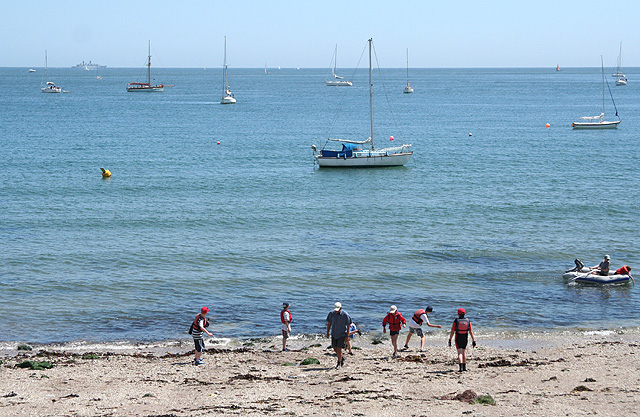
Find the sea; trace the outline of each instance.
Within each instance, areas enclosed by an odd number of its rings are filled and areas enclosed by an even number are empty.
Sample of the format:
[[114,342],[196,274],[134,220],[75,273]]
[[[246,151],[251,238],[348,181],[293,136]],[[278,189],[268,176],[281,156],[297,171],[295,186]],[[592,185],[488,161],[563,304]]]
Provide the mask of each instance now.
[[[625,68],[630,84],[617,87],[609,69],[605,74],[605,114],[614,121],[616,109],[623,123],[616,130],[576,131],[569,125],[581,116],[598,116],[603,109],[601,68],[565,68],[559,73],[553,67],[512,69],[409,69],[414,94],[402,94],[407,78],[406,68],[375,68],[373,73],[374,141],[376,148],[412,144],[413,157],[405,167],[365,169],[328,169],[315,166],[312,146],[332,148],[327,138],[363,140],[370,136],[368,68],[342,69],[341,74],[354,82],[352,87],[325,87],[329,71],[322,69],[229,69],[229,83],[238,103],[221,106],[222,68],[151,68],[154,82],[170,85],[163,93],[127,93],[126,83],[146,81],[146,68],[108,68],[97,71],[50,67],[47,77],[69,93],[41,94],[44,69],[0,68],[0,321],[0,342],[52,343],[107,342],[139,343],[189,339],[188,327],[201,306],[208,306],[214,337],[241,340],[279,335],[281,303],[291,303],[293,334],[312,337],[325,332],[325,317],[338,300],[363,330],[376,335],[391,304],[409,318],[416,309],[432,306],[431,323],[442,324],[441,338],[461,307],[465,308],[477,335],[511,335],[555,332],[638,331],[640,290],[632,285],[583,286],[561,278],[577,257],[590,267],[609,254],[614,269],[626,264],[640,269],[640,68]],[[103,180],[100,168],[110,169],[112,176]]]

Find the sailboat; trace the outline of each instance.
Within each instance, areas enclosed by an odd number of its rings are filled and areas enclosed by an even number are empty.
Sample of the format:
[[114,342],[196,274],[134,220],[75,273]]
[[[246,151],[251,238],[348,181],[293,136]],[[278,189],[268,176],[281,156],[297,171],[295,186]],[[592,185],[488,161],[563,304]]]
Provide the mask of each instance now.
[[557,72],[561,71],[561,67],[560,69],[559,64],[557,64],[556,71],[559,71]]
[[267,69],[267,65],[265,62],[265,71],[264,69],[265,75],[269,75],[270,74],[268,70]]
[[346,80],[342,77],[341,77],[336,74],[337,58],[337,43],[336,45],[334,55],[332,61],[333,61],[332,74],[331,72],[332,79],[324,81],[327,86],[351,86],[353,85],[351,81]]
[[62,88],[56,85],[54,82],[48,81],[48,66],[47,51],[45,51],[45,83],[47,83],[43,86],[41,82],[41,92],[44,93],[62,93]]
[[220,103],[223,104],[235,104],[236,100],[228,85],[227,74],[227,66],[226,43],[226,35],[225,38],[224,54],[223,77],[223,94]]
[[148,61],[147,65],[148,69],[148,78],[147,83],[141,83],[133,82],[127,84],[126,89],[129,92],[164,92],[164,84],[154,85],[151,84],[151,77],[150,73],[151,65],[150,42],[149,40]]
[[620,42],[620,49],[616,65],[615,73],[611,74],[612,77],[621,78],[625,79],[624,78],[626,77],[624,73],[622,73],[621,56],[622,46],[622,42]]
[[[369,138],[363,141],[356,141],[350,140],[329,138],[327,141],[340,142],[343,147],[339,150],[327,150],[323,149],[318,151],[315,145],[312,145],[314,157],[320,167],[377,167],[400,166],[405,165],[410,159],[413,153],[407,149],[413,145],[409,144],[404,144],[398,147],[380,149],[376,149],[374,145],[373,114],[372,63],[371,55],[372,51],[372,39],[368,39],[369,57],[369,91],[370,123],[370,134]],[[363,145],[370,145],[370,149],[363,149]]]
[[605,121],[605,81],[603,59],[601,55],[602,81],[602,112],[599,116],[585,117],[581,117],[582,122],[575,122],[570,125],[575,129],[612,129],[617,128],[621,121],[610,90],[609,90],[614,107],[616,110],[615,116],[619,119],[616,121]]
[[407,49],[407,84],[403,91],[403,93],[413,93],[414,91],[414,89],[410,86],[409,81],[409,71],[408,52],[408,47]]

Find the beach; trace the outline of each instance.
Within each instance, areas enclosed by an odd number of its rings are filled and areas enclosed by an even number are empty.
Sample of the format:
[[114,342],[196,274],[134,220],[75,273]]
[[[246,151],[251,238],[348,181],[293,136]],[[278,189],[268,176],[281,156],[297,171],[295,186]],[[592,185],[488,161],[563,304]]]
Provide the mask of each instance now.
[[[477,335],[478,348],[468,350],[468,372],[458,372],[455,349],[446,347],[446,340],[429,339],[423,353],[418,351],[418,341],[412,340],[411,349],[393,360],[390,339],[365,336],[354,340],[354,356],[346,355],[344,368],[334,369],[336,359],[327,339],[291,341],[289,352],[281,352],[278,338],[231,344],[217,344],[209,342],[204,365],[195,366],[189,340],[168,347],[133,345],[125,349],[91,349],[66,346],[35,346],[32,351],[3,350],[0,360],[0,416],[202,416],[214,415],[389,416],[469,415],[474,416],[543,416],[628,415],[640,406],[640,335],[636,332],[606,332],[556,333],[506,340]],[[35,370],[15,367],[26,360],[47,361],[53,365],[51,369]],[[487,396],[495,400],[495,405],[472,403],[474,396]],[[306,358],[316,358],[320,364],[299,365]],[[403,330],[400,340],[407,336]]]

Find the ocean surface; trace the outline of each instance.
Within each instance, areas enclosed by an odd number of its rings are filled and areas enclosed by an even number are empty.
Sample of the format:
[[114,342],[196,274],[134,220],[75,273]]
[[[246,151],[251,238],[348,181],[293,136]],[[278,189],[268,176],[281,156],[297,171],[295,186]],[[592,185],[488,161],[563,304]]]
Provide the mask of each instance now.
[[[126,93],[125,83],[145,81],[146,69],[108,68],[97,72],[66,68],[50,68],[48,76],[69,94],[41,94],[42,67],[29,74],[26,68],[0,68],[0,327],[0,340],[47,343],[79,341],[158,341],[184,338],[192,318],[206,304],[216,337],[247,338],[279,334],[281,302],[291,302],[294,334],[323,333],[325,316],[339,300],[364,330],[378,331],[391,303],[409,318],[418,307],[434,306],[432,322],[449,327],[458,307],[466,308],[477,332],[533,332],[638,328],[640,289],[629,286],[594,287],[569,284],[561,276],[577,257],[594,266],[610,253],[614,269],[626,264],[640,269],[640,68],[626,68],[629,84],[618,88],[608,70],[606,74],[622,123],[616,131],[573,131],[569,124],[581,116],[599,115],[602,107],[601,68],[529,69],[410,69],[415,94],[401,94],[407,78],[405,68],[375,70],[375,146],[413,143],[414,158],[404,167],[376,169],[319,169],[313,162],[311,145],[324,146],[328,136],[364,140],[369,136],[367,69],[340,71],[355,82],[351,88],[325,87],[326,69],[304,69],[229,69],[229,83],[239,102],[221,106],[222,69],[152,69],[155,81],[170,85],[163,94]],[[607,120],[615,118],[608,92],[605,100]],[[113,172],[110,179],[101,179],[101,166]]]

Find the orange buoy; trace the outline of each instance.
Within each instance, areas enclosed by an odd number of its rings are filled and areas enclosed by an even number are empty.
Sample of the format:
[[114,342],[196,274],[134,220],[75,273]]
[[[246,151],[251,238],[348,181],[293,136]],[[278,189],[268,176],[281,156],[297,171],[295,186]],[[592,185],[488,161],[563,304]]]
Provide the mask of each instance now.
[[550,124],[548,122],[546,125],[546,128],[550,128]]

